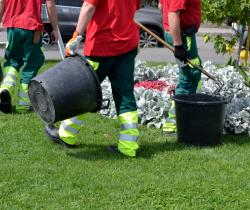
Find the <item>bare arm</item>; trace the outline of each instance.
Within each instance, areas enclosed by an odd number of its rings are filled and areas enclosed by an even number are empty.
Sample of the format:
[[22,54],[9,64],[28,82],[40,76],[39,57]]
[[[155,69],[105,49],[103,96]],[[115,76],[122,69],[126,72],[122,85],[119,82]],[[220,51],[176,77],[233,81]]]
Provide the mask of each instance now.
[[160,1],[159,1],[158,5],[158,9],[162,12],[162,5]]
[[5,4],[5,0],[0,0],[0,21],[1,23],[4,12]]
[[78,20],[77,27],[76,26],[76,31],[81,35],[83,35],[84,31],[85,31],[87,26],[89,22],[93,16],[95,12],[95,6],[87,2],[84,2],[82,6]]
[[51,1],[46,1],[46,3],[48,14],[50,21],[50,22],[52,26],[52,33],[51,31],[52,39],[53,41],[57,41],[58,37],[58,31],[57,29],[58,25],[58,21],[56,8],[54,0],[49,0]]
[[182,43],[181,34],[180,19],[179,15],[179,11],[175,12],[169,12],[168,17],[169,24],[170,30],[170,32],[173,38],[173,44],[176,45],[181,45]]

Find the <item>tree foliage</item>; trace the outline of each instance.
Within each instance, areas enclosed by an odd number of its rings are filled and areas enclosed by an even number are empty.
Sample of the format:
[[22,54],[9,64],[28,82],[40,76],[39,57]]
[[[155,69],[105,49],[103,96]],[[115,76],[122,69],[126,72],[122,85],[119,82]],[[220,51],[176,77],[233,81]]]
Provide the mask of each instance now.
[[[242,26],[250,26],[250,0],[202,0],[202,5],[203,21],[208,21],[219,25],[226,22],[233,22],[237,23]],[[204,37],[206,41],[210,41],[214,42],[214,47],[217,53],[222,53],[222,54],[230,52],[236,43],[237,40],[234,37],[230,40],[221,36],[211,37],[207,35]],[[243,46],[239,45],[238,57],[234,62],[238,67],[241,48]]]
[[209,21],[213,23],[221,24],[222,23],[226,20],[228,20],[239,23],[240,24],[249,24],[250,22],[250,0],[202,0],[202,4],[203,20],[205,20]]

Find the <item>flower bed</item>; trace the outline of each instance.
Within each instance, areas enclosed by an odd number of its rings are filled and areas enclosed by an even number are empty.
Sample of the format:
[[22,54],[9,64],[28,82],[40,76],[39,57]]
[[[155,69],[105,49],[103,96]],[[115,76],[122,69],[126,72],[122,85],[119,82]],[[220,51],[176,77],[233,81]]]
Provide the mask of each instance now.
[[[160,129],[165,122],[171,103],[171,94],[178,81],[178,66],[169,64],[165,66],[158,66],[150,67],[146,66],[144,62],[137,61],[135,71],[135,87],[134,92],[137,103],[140,123],[149,127],[153,126]],[[225,124],[224,125],[225,131],[237,134],[244,133],[248,133],[250,137],[250,93],[249,88],[244,84],[242,76],[231,66],[227,66],[222,68],[218,68],[209,61],[203,64],[203,67],[211,74],[220,77],[225,83],[219,94],[227,99],[229,103],[226,108]],[[101,114],[112,118],[116,117],[116,112],[112,96],[111,87],[109,81],[105,80],[102,84],[103,93],[103,97],[111,100],[111,106],[106,110],[102,110]],[[213,93],[216,87],[212,80],[208,80],[206,76],[202,75],[202,88],[201,92],[208,93]]]

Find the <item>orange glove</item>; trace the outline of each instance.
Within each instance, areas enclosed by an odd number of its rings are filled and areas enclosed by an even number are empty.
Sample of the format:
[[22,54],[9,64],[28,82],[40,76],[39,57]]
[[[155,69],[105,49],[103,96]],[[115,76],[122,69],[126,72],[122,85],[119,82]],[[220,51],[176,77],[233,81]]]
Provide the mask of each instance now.
[[79,47],[80,43],[83,38],[76,30],[73,34],[72,38],[67,42],[65,52],[65,54],[68,58],[68,56],[72,56],[75,55],[76,52]]

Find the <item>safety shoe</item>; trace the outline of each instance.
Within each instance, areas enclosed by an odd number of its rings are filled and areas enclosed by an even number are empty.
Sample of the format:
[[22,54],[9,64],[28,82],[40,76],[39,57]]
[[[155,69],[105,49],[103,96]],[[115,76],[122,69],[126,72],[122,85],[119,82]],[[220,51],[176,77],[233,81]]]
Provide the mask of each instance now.
[[0,108],[3,113],[12,113],[11,97],[11,96],[8,90],[4,89],[0,92],[0,99],[1,103]]
[[116,145],[111,145],[107,147],[107,152],[111,153],[116,154],[120,153],[118,149],[118,146]]
[[61,139],[59,135],[59,129],[52,124],[48,124],[50,125],[46,125],[45,128],[45,132],[49,139],[53,141],[53,142],[61,145],[65,147],[70,148],[76,147],[76,145],[72,145],[68,144]]
[[127,157],[133,157],[135,156],[131,156],[123,153],[119,151],[118,146],[116,145],[112,145],[107,147],[107,152],[117,155],[121,154],[122,156]]

